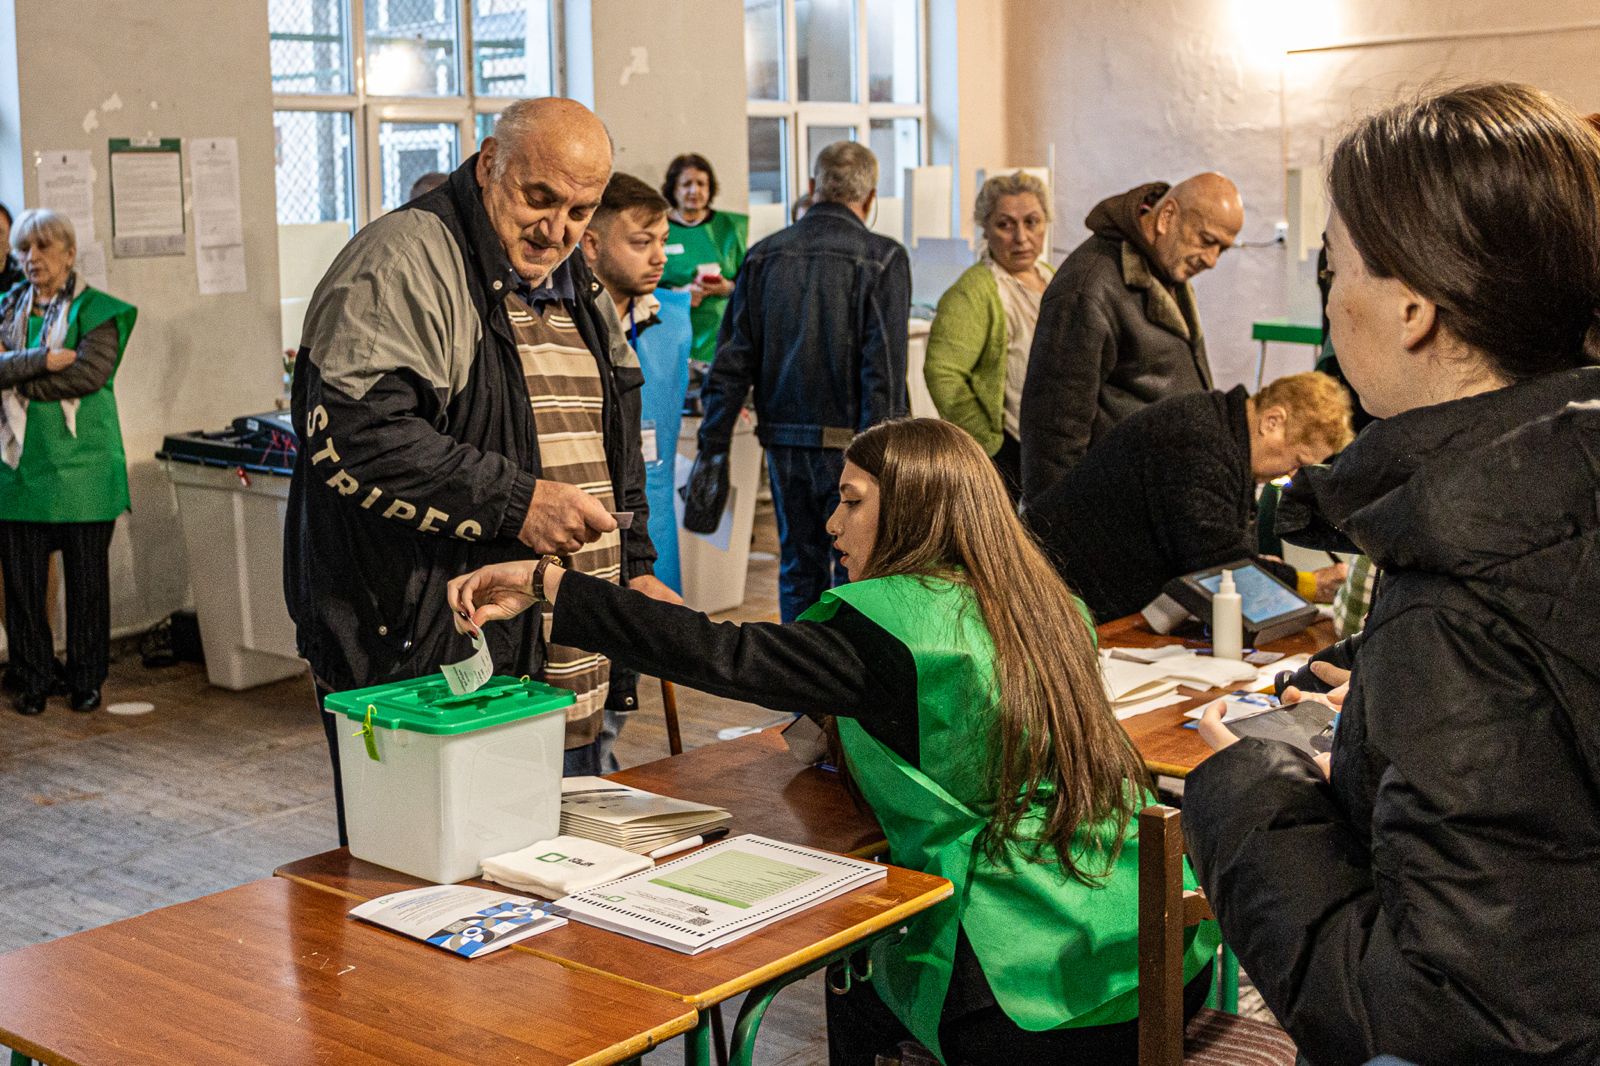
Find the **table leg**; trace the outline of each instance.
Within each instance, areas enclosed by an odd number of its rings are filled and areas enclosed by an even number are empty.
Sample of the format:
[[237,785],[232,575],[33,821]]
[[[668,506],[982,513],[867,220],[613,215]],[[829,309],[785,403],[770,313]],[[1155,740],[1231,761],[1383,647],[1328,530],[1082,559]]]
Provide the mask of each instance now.
[[34,1066],[34,1060],[23,1053],[14,1050],[10,1052],[10,1066]]
[[711,1009],[699,1010],[696,1026],[684,1035],[684,1056],[685,1066],[711,1066],[712,1050]]
[[[848,964],[849,957],[868,948],[872,942],[882,937],[873,937],[838,950],[808,965],[785,974],[771,981],[752,988],[743,1002],[734,1028],[730,1050],[730,1066],[753,1066],[755,1044],[757,1033],[765,1012],[778,993],[788,986],[838,962]],[[896,930],[887,930],[881,935],[894,935]]]

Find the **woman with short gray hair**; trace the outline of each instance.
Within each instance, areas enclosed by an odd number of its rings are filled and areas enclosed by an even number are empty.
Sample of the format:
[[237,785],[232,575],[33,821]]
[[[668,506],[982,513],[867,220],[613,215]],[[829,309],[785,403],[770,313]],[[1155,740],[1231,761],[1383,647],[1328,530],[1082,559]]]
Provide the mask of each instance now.
[[1015,500],[1020,492],[1019,414],[1022,389],[1043,294],[1054,272],[1044,258],[1046,231],[1050,218],[1048,189],[1040,179],[1021,170],[989,178],[979,191],[973,218],[986,243],[977,264],[962,274],[940,300],[929,338],[924,377],[941,416],[971,432],[995,462]]
[[30,210],[19,216],[10,236],[26,279],[0,298],[0,572],[4,586],[10,682],[19,714],[39,714],[59,683],[46,607],[48,555],[62,551],[68,613],[66,687],[72,709],[87,712],[99,706],[109,660],[109,546],[116,518],[130,507],[126,466],[112,381],[138,312],[132,306],[85,285],[75,271],[76,239],[70,220],[52,210]]

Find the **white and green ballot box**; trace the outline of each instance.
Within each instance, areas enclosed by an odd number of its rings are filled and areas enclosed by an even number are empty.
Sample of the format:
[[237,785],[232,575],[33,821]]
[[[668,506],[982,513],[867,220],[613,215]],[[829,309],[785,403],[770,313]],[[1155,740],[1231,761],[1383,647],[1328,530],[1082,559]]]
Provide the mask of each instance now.
[[339,725],[339,754],[350,852],[356,857],[432,881],[448,883],[479,875],[481,859],[558,835],[566,708],[575,701],[572,692],[534,681],[494,675],[478,690],[454,696],[442,675],[329,694],[324,712],[345,718]]

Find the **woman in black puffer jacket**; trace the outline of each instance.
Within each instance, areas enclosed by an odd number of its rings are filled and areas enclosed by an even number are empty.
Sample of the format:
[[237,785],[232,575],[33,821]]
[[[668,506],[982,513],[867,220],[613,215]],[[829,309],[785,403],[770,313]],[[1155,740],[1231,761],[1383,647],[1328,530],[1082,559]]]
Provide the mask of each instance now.
[[1294,495],[1379,564],[1384,574],[1364,635],[1342,651],[1352,666],[1330,765],[1321,767],[1282,744],[1232,738],[1215,713],[1202,729],[1222,749],[1187,779],[1184,822],[1193,860],[1229,943],[1311,1064],[1359,1064],[1384,1051],[1421,1064],[1600,1063],[1600,367],[1600,139],[1575,112],[1531,87],[1492,85],[1461,89],[1373,116],[1346,136],[1330,162],[1330,323],[1341,363],[1364,406],[1379,417],[1331,467],[1302,473]]

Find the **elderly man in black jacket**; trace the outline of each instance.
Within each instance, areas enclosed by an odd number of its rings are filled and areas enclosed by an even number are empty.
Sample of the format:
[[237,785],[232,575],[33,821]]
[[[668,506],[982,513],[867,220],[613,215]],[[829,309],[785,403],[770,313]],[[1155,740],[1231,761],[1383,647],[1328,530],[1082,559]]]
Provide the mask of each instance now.
[[906,374],[910,287],[909,259],[903,245],[866,228],[876,197],[878,163],[871,150],[853,142],[835,142],[818,154],[812,185],[815,202],[800,221],[756,244],[744,261],[721,330],[716,357],[702,390],[705,414],[698,445],[704,457],[726,453],[746,395],[754,388],[758,438],[766,448],[780,542],[780,609],[783,622],[792,621],[834,584],[847,580],[824,524],[837,505],[844,450],[856,433],[886,419],[908,414]]
[[[570,555],[580,568],[669,600],[677,597],[651,573],[655,552],[647,534],[638,391],[643,379],[610,300],[574,251],[612,170],[608,135],[595,115],[569,99],[521,101],[503,110],[493,136],[440,187],[364,227],[338,256],[312,297],[296,362],[291,408],[301,447],[290,491],[285,549],[285,591],[301,654],[310,662],[319,694],[425,675],[472,652],[451,624],[445,597],[447,580],[482,564],[540,553]],[[579,694],[568,718],[568,771],[598,772],[606,706],[618,711],[634,705],[632,676],[611,679],[608,662],[546,646],[538,611],[485,632],[496,667],[505,673],[541,675],[559,665],[559,683]],[[327,723],[343,832],[336,739],[330,715]],[[634,511],[632,527],[622,531],[611,512]]]
[[1170,578],[1248,557],[1307,597],[1329,600],[1345,575],[1342,563],[1302,574],[1282,561],[1255,555],[1255,486],[1325,460],[1351,440],[1351,407],[1347,392],[1330,376],[1312,372],[1278,379],[1250,398],[1243,387],[1171,397],[1145,407],[1117,425],[1028,509],[1027,518],[1065,579],[1102,623],[1138,611],[1156,597]]
[[1146,405],[1168,396],[1210,390],[1212,379],[1191,279],[1216,265],[1219,255],[1233,244],[1244,220],[1242,201],[1234,183],[1218,173],[1202,173],[1172,186],[1160,182],[1142,185],[1098,204],[1085,220],[1093,234],[1068,256],[1044,294],[1021,401],[1019,426],[1024,500],[1031,501],[1051,486],[1119,421]]

